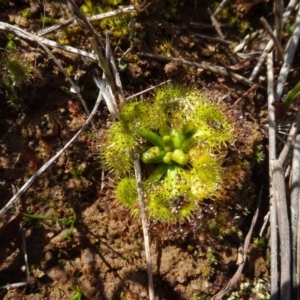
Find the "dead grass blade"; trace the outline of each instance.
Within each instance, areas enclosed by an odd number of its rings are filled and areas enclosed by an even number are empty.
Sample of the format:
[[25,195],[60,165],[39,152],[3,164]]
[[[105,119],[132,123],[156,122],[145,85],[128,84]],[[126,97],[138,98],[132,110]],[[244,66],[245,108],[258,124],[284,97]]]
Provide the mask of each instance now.
[[[121,14],[125,14],[130,13],[136,11],[136,7],[132,5],[125,7],[116,9],[116,10],[96,15],[87,18],[87,20],[91,22],[101,20],[112,17],[117,16]],[[60,29],[64,27],[69,25],[72,26],[78,25],[78,22],[73,18],[67,20],[60,24],[57,24],[39,31],[37,33],[38,36],[46,35],[47,34]]]
[[144,239],[145,251],[147,267],[148,282],[149,298],[150,300],[154,300],[154,293],[153,280],[152,265],[150,249],[149,235],[148,230],[148,225],[143,196],[142,179],[140,163],[139,155],[135,154],[134,163],[135,176],[137,184],[138,199],[139,203],[140,213],[142,224],[143,233]]
[[[272,52],[267,55],[267,74],[268,84],[267,88],[268,94],[268,108],[269,122],[268,126],[269,148],[269,174],[271,179],[271,161],[276,159],[276,131],[275,112],[275,108],[273,105],[275,97],[274,96],[274,85],[273,62],[273,54]],[[277,219],[277,215],[275,199],[272,196],[270,199],[270,237],[271,259],[271,265],[270,269],[271,277],[271,291],[272,299],[276,299],[279,290],[278,285],[278,252]],[[270,184],[269,190],[271,196],[273,193],[273,186]]]
[[300,180],[300,135],[298,134],[296,138],[293,152],[292,167],[291,178],[290,182],[291,198],[291,220],[292,242],[292,263],[293,285],[293,291],[296,293],[295,298],[298,299],[299,293],[300,279],[299,275],[300,263],[300,258],[297,254],[298,250],[300,253],[300,249],[297,250],[299,247],[297,240],[300,241],[298,225],[299,223],[299,210]]
[[[257,76],[267,56],[267,55],[271,50],[274,44],[272,39],[270,39],[270,40],[263,51],[263,52],[258,61],[249,78],[250,81],[254,81],[254,80]],[[286,8],[282,18],[282,22],[283,24],[287,21],[297,2],[296,0],[291,0]],[[276,30],[274,33],[276,34]]]
[[95,60],[97,60],[97,56],[95,54],[79,49],[67,45],[63,45],[56,42],[55,41],[40,37],[30,33],[16,26],[11,25],[7,23],[1,22],[0,23],[0,30],[2,30],[6,32],[10,32],[23,39],[35,42],[66,51],[79,55]]
[[101,47],[103,50],[104,46],[103,40],[101,36],[95,29],[85,16],[80,10],[76,4],[73,0],[67,0],[68,6],[70,10],[80,25],[87,30],[90,34],[92,38],[92,44],[95,51],[97,55],[98,61],[98,63],[104,74],[106,78],[113,93],[115,93],[116,89],[114,80],[110,69],[108,64],[101,51]]
[[277,50],[278,55],[282,61],[284,58],[283,51],[280,43],[280,39],[277,39],[277,38],[272,31],[272,30],[266,19],[263,17],[261,17],[260,20],[263,25],[265,29],[268,33],[273,41]]
[[299,7],[294,27],[294,30],[287,44],[285,51],[284,57],[284,61],[282,66],[278,77],[278,81],[276,91],[276,100],[281,100],[281,97],[283,93],[284,86],[286,82],[289,72],[292,63],[294,58],[297,47],[299,42],[300,34],[300,7]]
[[292,280],[291,275],[291,250],[290,231],[290,227],[288,213],[286,194],[286,189],[285,184],[284,173],[281,162],[278,160],[271,160],[271,176],[272,194],[271,196],[276,204],[277,215],[279,236],[280,252],[280,299],[291,299],[291,284]]
[[229,77],[242,83],[248,86],[252,86],[253,82],[244,77],[240,75],[230,71],[223,67],[217,66],[213,66],[203,62],[204,63],[198,63],[190,61],[184,59],[169,57],[143,52],[138,52],[137,55],[147,58],[164,61],[171,61],[180,62],[187,65],[193,66],[204,69],[213,73],[220,76]]

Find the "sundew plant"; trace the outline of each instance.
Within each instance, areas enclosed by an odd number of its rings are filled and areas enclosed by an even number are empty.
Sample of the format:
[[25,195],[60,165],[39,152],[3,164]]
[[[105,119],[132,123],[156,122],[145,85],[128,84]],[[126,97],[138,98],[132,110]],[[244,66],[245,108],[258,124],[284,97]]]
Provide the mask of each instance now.
[[207,92],[183,87],[168,85],[156,91],[153,99],[127,102],[120,107],[119,120],[111,124],[102,133],[101,160],[104,167],[112,173],[116,180],[115,193],[116,199],[134,213],[138,212],[138,199],[133,167],[133,151],[138,152],[142,163],[142,169],[144,178],[143,187],[147,213],[150,219],[168,223],[189,217],[202,200],[209,198],[217,200],[221,198],[221,192],[222,179],[225,175],[223,164],[229,147],[233,148],[235,143],[235,130],[234,125],[227,116],[225,106],[212,99]]

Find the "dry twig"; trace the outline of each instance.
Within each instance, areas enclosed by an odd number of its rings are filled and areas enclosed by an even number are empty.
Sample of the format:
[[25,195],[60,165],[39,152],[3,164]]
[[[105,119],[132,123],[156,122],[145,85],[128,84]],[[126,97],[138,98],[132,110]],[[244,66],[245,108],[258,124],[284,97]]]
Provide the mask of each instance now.
[[222,39],[213,37],[212,36],[208,36],[200,34],[194,33],[193,35],[197,37],[199,37],[203,39],[209,40],[216,43],[225,45],[227,46],[231,44],[232,42]]
[[115,82],[108,64],[105,59],[101,51],[101,48],[104,48],[103,44],[103,40],[101,36],[95,29],[85,16],[80,10],[76,4],[73,0],[67,0],[69,9],[71,11],[78,22],[83,28],[86,28],[91,35],[92,37],[92,44],[95,51],[97,55],[98,61],[98,63],[104,74],[108,82],[113,94],[116,92]]
[[[270,195],[276,204],[277,215],[280,247],[280,299],[291,299],[291,251],[290,230],[290,226],[289,221],[287,204],[285,183],[284,176],[284,171],[281,164],[280,160],[271,160],[271,164],[270,166],[272,177],[271,176],[272,193],[274,194]],[[277,276],[274,280],[277,280]]]
[[299,220],[299,207],[300,185],[300,135],[297,135],[295,142],[293,154],[292,164],[291,181],[290,185],[291,195],[291,219],[292,241],[292,263],[293,285],[293,291],[298,295],[294,295],[297,300],[299,295],[297,289],[299,289],[300,281],[298,270],[300,265],[299,257],[297,257],[297,239],[299,240],[298,226]]
[[[300,276],[300,216],[300,206],[299,204],[298,211],[298,216],[297,233],[297,239],[296,262],[296,270],[295,275],[296,279],[294,283],[295,286],[295,283],[297,287],[296,294],[296,299],[299,300],[300,294],[300,282],[299,284]],[[299,202],[299,197],[298,200]]]
[[[250,81],[253,81],[257,76],[267,56],[267,55],[271,50],[273,46],[273,41],[271,38],[270,40],[267,44],[256,65],[252,72],[252,73],[249,78]],[[283,15],[282,20],[283,25],[287,20],[291,13],[297,2],[296,0],[291,0],[288,5]],[[276,30],[275,33],[276,35]]]
[[172,61],[179,62],[192,66],[198,67],[211,72],[220,76],[229,77],[230,77],[234,80],[241,82],[246,85],[250,86],[253,84],[251,81],[244,77],[240,75],[225,69],[224,67],[210,65],[204,62],[202,63],[197,63],[189,61],[184,59],[169,57],[143,52],[138,52],[137,55],[148,58],[164,61]]
[[[89,22],[96,21],[97,21],[116,16],[121,14],[125,14],[130,13],[136,11],[136,8],[132,5],[112,11],[96,15],[87,18]],[[60,29],[64,27],[69,25],[72,26],[78,25],[78,22],[73,18],[67,20],[60,24],[57,24],[39,31],[37,33],[38,37],[52,32]]]
[[113,94],[110,86],[105,78],[101,79],[97,78],[98,77],[93,77],[94,81],[102,94],[108,109],[114,120],[117,120],[119,117],[118,112],[118,108]]
[[[273,106],[274,98],[274,85],[273,62],[273,53],[269,53],[267,61],[268,95],[268,106],[269,124],[268,128],[269,144],[269,170],[270,170],[271,162],[276,159],[276,132],[275,111],[275,107]],[[277,242],[278,238],[277,233],[277,216],[275,199],[272,196],[270,199],[270,231],[271,239],[270,237],[271,257],[271,266],[270,270],[271,274],[271,299],[273,300],[277,299],[278,291],[278,251]],[[270,195],[274,194],[273,191],[274,188],[272,184],[270,184]],[[271,171],[269,173],[271,179]]]
[[[225,40],[225,37],[222,31],[219,23],[215,18],[210,8],[208,8],[208,13],[209,11],[211,21],[221,40]],[[238,62],[237,58],[232,54],[230,49],[225,47],[223,49],[227,56],[233,64],[237,64]]]
[[135,153],[134,161],[135,179],[136,177],[139,206],[142,224],[143,233],[144,239],[145,251],[147,266],[148,283],[149,297],[150,300],[154,300],[154,292],[153,281],[152,264],[151,259],[150,246],[148,230],[148,225],[143,196],[142,179],[140,163],[139,155]]
[[[61,71],[65,76],[69,82],[71,86],[76,93],[82,104],[88,116],[89,114],[90,116],[90,112],[82,95],[81,94],[80,89],[75,83],[69,75],[65,70],[61,64],[59,60],[56,59],[56,58],[50,50],[43,44],[39,42],[39,44],[44,50],[54,61]],[[95,127],[92,121],[91,122],[94,127]]]
[[106,56],[108,59],[108,63],[110,64],[112,72],[116,86],[120,101],[120,103],[123,103],[124,101],[124,93],[122,84],[119,72],[118,71],[115,59],[110,45],[109,36],[109,32],[106,32],[106,47],[107,51]]
[[156,86],[151,87],[142,91],[132,95],[126,98],[125,100],[129,100],[139,96],[150,91],[167,83],[171,82],[170,78],[169,80],[168,80],[156,85]]
[[14,34],[19,37],[23,38],[23,39],[35,42],[66,51],[79,55],[95,60],[97,60],[97,55],[94,54],[89,52],[65,45],[62,45],[54,41],[34,35],[16,26],[11,25],[7,23],[1,22],[0,23],[0,30],[13,33]]
[[276,92],[276,100],[280,100],[283,93],[285,83],[288,76],[291,65],[293,61],[294,57],[296,51],[300,36],[300,7],[299,7],[294,27],[294,30],[289,40],[285,50],[284,61],[279,74]]
[[300,110],[298,110],[296,120],[292,125],[286,141],[284,146],[279,156],[279,159],[283,167],[284,166],[285,166],[288,160],[286,159],[289,157],[290,151],[292,147],[294,144],[296,136],[299,131],[300,125]]
[[[19,226],[22,238],[22,248],[24,255],[24,260],[27,279],[27,283],[31,282],[30,281],[30,270],[28,260],[27,247],[26,242],[26,238],[24,228],[22,222],[22,220],[20,220]],[[23,216],[18,207],[19,202],[18,204],[17,202],[15,203],[16,211],[19,213],[17,214]],[[12,186],[13,195],[17,194],[16,193],[16,189],[14,185],[12,183],[11,187]],[[10,234],[12,233],[10,232],[9,232]]]
[[274,9],[273,9],[275,20],[275,33],[276,39],[280,45],[281,41],[283,25],[283,0],[275,0],[274,3]]
[[215,29],[219,36],[222,40],[225,40],[225,37],[222,31],[218,21],[215,18],[210,8],[208,8],[208,11],[210,15],[211,21]]
[[213,15],[215,18],[230,2],[230,0],[223,0],[215,11]]
[[261,17],[260,20],[263,25],[265,29],[268,33],[273,41],[277,50],[278,55],[279,55],[281,60],[283,60],[284,57],[283,52],[281,45],[279,41],[272,31],[272,30],[266,19],[263,17]]

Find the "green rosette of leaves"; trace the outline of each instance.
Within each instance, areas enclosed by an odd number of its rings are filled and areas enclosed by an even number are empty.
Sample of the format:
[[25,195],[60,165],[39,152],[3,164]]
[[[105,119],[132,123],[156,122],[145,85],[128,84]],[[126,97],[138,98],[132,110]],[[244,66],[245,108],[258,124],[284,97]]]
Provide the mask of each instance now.
[[224,112],[224,107],[209,97],[206,91],[200,91],[169,85],[158,90],[152,100],[146,100],[127,102],[120,107],[120,119],[105,130],[102,135],[101,159],[103,166],[115,176],[115,198],[135,215],[139,210],[133,166],[133,151],[139,152],[141,160],[144,179],[143,187],[147,212],[151,219],[164,222],[170,222],[188,218],[202,200],[207,198],[216,199],[220,198],[220,188],[224,174],[223,165],[228,145],[234,145],[234,124],[231,124],[227,116]]

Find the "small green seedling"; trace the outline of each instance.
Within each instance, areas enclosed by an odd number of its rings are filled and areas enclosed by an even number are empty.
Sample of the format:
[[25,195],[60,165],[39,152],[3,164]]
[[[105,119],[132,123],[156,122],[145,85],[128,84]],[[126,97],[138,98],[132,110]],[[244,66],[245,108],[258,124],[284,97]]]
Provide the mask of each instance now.
[[36,215],[26,214],[28,213],[23,213],[23,215],[30,219],[44,220],[49,220],[55,222],[59,222],[65,225],[66,226],[70,226],[69,230],[65,233],[63,237],[66,238],[70,238],[71,235],[74,229],[74,225],[76,220],[76,214],[73,208],[71,210],[73,217],[74,218],[61,218],[51,217],[47,217]]

